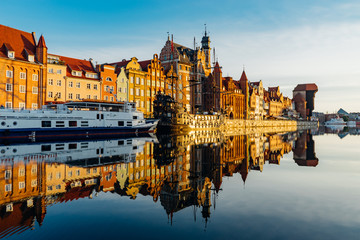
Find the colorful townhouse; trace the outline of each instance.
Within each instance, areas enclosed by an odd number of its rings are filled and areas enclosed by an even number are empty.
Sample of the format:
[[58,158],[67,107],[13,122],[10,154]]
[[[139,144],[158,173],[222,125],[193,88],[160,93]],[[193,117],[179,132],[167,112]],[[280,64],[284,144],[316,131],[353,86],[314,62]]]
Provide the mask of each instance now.
[[0,106],[8,108],[29,108],[36,109],[42,106],[45,101],[45,94],[47,74],[47,49],[44,37],[37,38],[35,32],[29,33],[2,25],[0,25]]

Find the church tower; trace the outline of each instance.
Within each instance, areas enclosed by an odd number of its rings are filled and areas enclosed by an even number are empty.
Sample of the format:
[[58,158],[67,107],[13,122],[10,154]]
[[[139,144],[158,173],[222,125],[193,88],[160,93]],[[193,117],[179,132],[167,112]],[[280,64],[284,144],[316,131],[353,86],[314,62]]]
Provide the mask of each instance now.
[[201,45],[202,43],[202,49],[205,53],[205,60],[206,68],[209,69],[211,68],[211,61],[210,50],[211,52],[210,43],[210,39],[208,35],[207,36],[206,24],[205,26],[205,33],[203,37],[202,38]]

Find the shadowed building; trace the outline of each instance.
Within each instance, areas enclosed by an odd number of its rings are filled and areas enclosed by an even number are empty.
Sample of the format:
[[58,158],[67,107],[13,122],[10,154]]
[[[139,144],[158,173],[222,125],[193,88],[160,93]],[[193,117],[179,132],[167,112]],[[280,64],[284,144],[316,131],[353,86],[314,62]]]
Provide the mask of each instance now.
[[315,104],[314,102],[315,94],[318,90],[318,88],[316,84],[298,84],[293,91],[293,100],[295,109],[300,115],[303,119],[307,119],[309,120],[312,115],[312,111],[314,110]]
[[310,134],[309,130],[300,134],[300,135],[295,142],[295,145],[293,149],[293,158],[298,165],[301,166],[310,166],[315,167],[317,166],[319,161],[315,154],[315,146],[314,142],[312,138],[312,134]]

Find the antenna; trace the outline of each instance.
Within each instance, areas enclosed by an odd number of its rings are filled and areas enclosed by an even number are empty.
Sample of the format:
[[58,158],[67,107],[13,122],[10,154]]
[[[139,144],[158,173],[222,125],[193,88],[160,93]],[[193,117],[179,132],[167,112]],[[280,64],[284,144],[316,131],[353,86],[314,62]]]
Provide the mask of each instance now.
[[196,44],[195,37],[194,35],[194,50],[196,50],[196,45],[195,47]]
[[216,63],[215,50],[215,46],[213,49],[213,53],[214,57],[213,55],[214,63],[213,61],[214,66]]

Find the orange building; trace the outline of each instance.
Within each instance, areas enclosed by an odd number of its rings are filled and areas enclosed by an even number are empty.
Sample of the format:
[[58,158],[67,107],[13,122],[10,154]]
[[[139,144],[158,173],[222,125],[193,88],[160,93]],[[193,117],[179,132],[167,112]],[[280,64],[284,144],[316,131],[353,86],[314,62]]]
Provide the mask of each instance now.
[[2,25],[0,25],[0,105],[10,108],[31,108],[36,109],[42,106],[45,101],[45,91],[47,76],[47,49],[43,35],[40,38],[38,42],[35,32],[31,33],[25,32]]
[[115,72],[115,67],[110,65],[104,64],[97,66],[97,70],[100,76],[101,94],[101,100],[110,101],[116,101],[115,96],[117,92],[117,75]]

